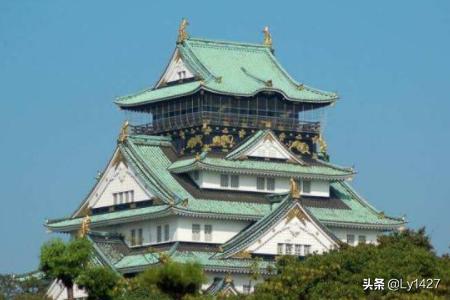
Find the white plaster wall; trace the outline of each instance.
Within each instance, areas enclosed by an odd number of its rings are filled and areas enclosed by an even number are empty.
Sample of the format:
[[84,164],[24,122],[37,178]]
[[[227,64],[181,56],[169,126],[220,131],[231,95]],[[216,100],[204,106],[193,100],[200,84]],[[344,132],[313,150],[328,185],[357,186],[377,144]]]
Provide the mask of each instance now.
[[[249,223],[245,221],[229,221],[209,219],[202,219],[177,216],[171,216],[154,220],[150,220],[116,225],[112,227],[106,227],[95,229],[101,231],[114,232],[122,234],[125,238],[129,246],[131,246],[131,230],[136,229],[136,240],[138,237],[138,229],[143,228],[143,245],[152,245],[157,244],[157,226],[162,225],[162,239],[161,243],[165,243],[164,238],[164,225],[169,224],[170,233],[169,237],[170,237],[169,241],[181,241],[192,242],[192,224],[200,224],[201,231],[200,236],[200,242],[205,243],[223,243],[227,241],[246,227]],[[207,242],[205,240],[204,225],[212,225],[212,240]],[[136,245],[138,248],[140,245]]]
[[[230,188],[232,187],[225,188],[220,186],[220,173],[213,172],[209,171],[200,171],[199,174],[199,180],[195,182],[198,184],[200,188],[210,189],[231,190],[248,191],[252,192],[271,193],[284,193],[290,191],[290,178],[275,177],[275,190],[271,191],[265,190],[266,191],[257,190],[256,185],[257,177],[248,175],[239,175],[239,188]],[[322,197],[329,197],[330,184],[326,181],[320,181],[313,180],[311,183],[311,193],[306,194],[302,193],[306,195]]]
[[102,177],[101,180],[90,196],[90,207],[96,208],[114,205],[113,193],[122,192],[133,190],[134,192],[134,202],[144,201],[152,198],[152,195],[143,188],[138,181],[138,180],[129,168],[121,161],[117,166],[111,165]]
[[329,197],[330,193],[330,183],[327,181],[311,180],[311,192],[309,193],[304,193],[302,190],[302,194],[306,195],[322,197]]
[[[199,224],[201,229],[200,236],[200,242],[215,243],[224,243],[230,239],[245,228],[249,223],[245,221],[229,221],[209,219],[203,219],[183,217],[177,219],[177,229],[175,237],[177,241],[192,241],[192,224]],[[212,225],[212,240],[208,242],[205,239],[204,225]]]
[[308,220],[305,220],[305,225],[297,218],[293,218],[286,224],[286,219],[281,221],[277,224],[268,232],[258,240],[247,248],[247,251],[259,254],[266,254],[277,255],[278,249],[277,250],[278,243],[288,244],[311,245],[310,251],[311,253],[315,252],[320,254],[329,250],[335,247],[335,243],[323,233],[321,229],[316,225]]
[[330,230],[334,233],[337,238],[344,242],[347,242],[347,234],[353,234],[355,237],[355,241],[354,245],[358,245],[358,236],[361,235],[365,235],[366,237],[366,243],[371,243],[376,244],[377,242],[377,238],[378,236],[383,234],[383,232],[381,231],[370,230],[364,229],[355,229],[337,228],[329,227]]

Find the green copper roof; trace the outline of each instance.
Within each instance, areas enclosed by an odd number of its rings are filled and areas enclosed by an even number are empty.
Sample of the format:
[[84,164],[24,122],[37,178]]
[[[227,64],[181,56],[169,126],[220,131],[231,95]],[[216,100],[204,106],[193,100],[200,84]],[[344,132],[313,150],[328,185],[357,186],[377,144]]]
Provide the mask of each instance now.
[[[195,198],[177,181],[169,170],[173,165],[163,150],[166,147],[171,147],[170,139],[153,136],[130,136],[120,148],[129,165],[148,190],[157,195],[167,204],[107,213],[92,216],[91,219],[93,228],[116,223],[155,218],[173,214],[225,219],[257,220],[266,215],[276,208],[279,203],[263,202],[226,201],[214,199]],[[387,217],[377,211],[353,191],[347,183],[338,181],[331,184],[331,188],[337,196],[349,209],[343,209],[319,207],[308,207],[309,211],[325,225],[336,226],[352,226],[369,228],[373,227],[394,228],[404,223],[404,221]],[[49,229],[63,232],[78,230],[83,218],[70,218],[51,221],[46,224]],[[279,165],[271,162],[260,162],[269,170]],[[245,161],[227,161],[219,158],[220,163],[245,163]],[[185,205],[177,204],[176,199],[188,199]],[[296,168],[305,168],[299,165],[291,165]]]
[[284,198],[279,206],[271,212],[246,229],[242,231],[227,242],[222,245],[223,253],[218,256],[223,257],[229,257],[243,250],[269,231],[272,227],[282,220],[289,212],[297,206],[298,209],[302,209],[311,221],[317,224],[329,238],[333,240],[337,244],[341,242],[336,238],[334,234],[325,227],[304,207],[300,204],[302,200],[298,199],[292,199],[291,195],[287,194]]
[[273,54],[270,48],[262,45],[208,40],[190,38],[177,45],[177,50],[183,61],[195,76],[203,80],[173,86],[150,89],[133,95],[117,98],[116,103],[121,107],[131,107],[191,94],[200,89],[208,90],[215,93],[239,96],[251,96],[263,91],[277,91],[289,100],[316,103],[332,103],[339,97],[334,93],[321,91],[296,82],[282,67]]
[[[172,260],[183,263],[192,262],[198,262],[205,270],[214,271],[239,271],[247,273],[250,272],[250,267],[254,264],[254,260],[248,259],[220,259],[214,257],[217,252],[205,251],[181,251],[175,250],[170,256]],[[136,254],[126,256],[114,265],[119,271],[126,273],[131,271],[135,272],[146,267],[159,263],[159,253],[144,253],[140,254]],[[273,264],[273,262],[264,261],[259,265],[262,270]]]
[[214,157],[203,156],[199,161],[196,158],[182,159],[175,162],[169,167],[169,170],[175,173],[182,173],[194,170],[205,170],[243,174],[249,174],[284,177],[293,177],[310,178],[326,180],[342,180],[350,177],[354,174],[353,170],[339,167],[329,164],[305,165],[301,165],[297,163],[277,162],[271,161],[249,160],[230,160]]

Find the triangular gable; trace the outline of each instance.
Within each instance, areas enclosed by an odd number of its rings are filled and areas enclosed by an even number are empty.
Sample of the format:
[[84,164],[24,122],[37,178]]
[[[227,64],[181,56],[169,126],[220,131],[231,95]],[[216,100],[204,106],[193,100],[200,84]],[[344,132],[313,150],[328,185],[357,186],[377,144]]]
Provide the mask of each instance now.
[[278,159],[285,160],[302,164],[304,163],[284,146],[270,129],[258,132],[227,155],[227,158],[232,159],[241,159],[249,157],[263,158],[274,159]]
[[189,79],[194,77],[194,75],[189,69],[183,60],[178,49],[176,49],[167,67],[156,86],[156,88],[160,87],[162,84],[176,81],[181,80]]
[[[151,192],[147,190],[139,179],[128,165],[121,152],[118,148],[114,153],[112,158],[104,171],[97,180],[95,185],[79,208],[72,216],[77,217],[87,213],[91,209],[112,206],[116,204],[120,204],[131,203],[131,197],[133,198],[133,202],[143,201],[152,199],[154,196]],[[119,196],[115,202],[114,197],[114,193],[125,192],[129,191],[134,191],[126,195],[122,195],[122,200]]]
[[239,294],[235,287],[234,283],[229,274],[224,278],[216,277],[213,282],[205,291],[205,293],[210,295],[217,296],[219,295],[222,296],[238,295]]
[[[323,253],[338,246],[339,240],[311,214],[306,208],[302,206],[299,200],[287,196],[285,200],[273,211],[250,227],[233,238],[223,246],[224,251],[223,256],[228,257],[244,257],[250,254],[273,255],[287,254],[298,255],[306,255],[305,250],[310,253]],[[290,253],[286,252],[287,247],[291,247]],[[281,254],[278,248],[281,244],[282,250]],[[297,249],[300,253],[296,253],[296,246]]]

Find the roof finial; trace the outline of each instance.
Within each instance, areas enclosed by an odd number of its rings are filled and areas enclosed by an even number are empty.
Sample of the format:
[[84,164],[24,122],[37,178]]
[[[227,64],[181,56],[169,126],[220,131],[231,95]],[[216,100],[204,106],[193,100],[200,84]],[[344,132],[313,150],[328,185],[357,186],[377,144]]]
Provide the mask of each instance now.
[[118,139],[118,142],[121,143],[125,142],[128,136],[128,132],[129,122],[127,121],[126,120],[122,126]]
[[87,214],[82,221],[82,223],[79,232],[79,237],[83,238],[84,237],[88,234],[90,230],[90,226],[91,220],[89,216],[89,214]]
[[294,199],[299,199],[300,197],[300,193],[298,185],[298,182],[293,178],[291,178],[290,181],[290,189],[291,197]]
[[188,34],[186,30],[189,23],[187,20],[188,19],[183,18],[181,22],[178,30],[178,34],[177,43],[181,43],[185,41],[188,37]]
[[265,46],[272,47],[272,39],[271,34],[269,30],[269,27],[267,26],[265,26],[263,31],[264,35],[264,39],[263,43]]

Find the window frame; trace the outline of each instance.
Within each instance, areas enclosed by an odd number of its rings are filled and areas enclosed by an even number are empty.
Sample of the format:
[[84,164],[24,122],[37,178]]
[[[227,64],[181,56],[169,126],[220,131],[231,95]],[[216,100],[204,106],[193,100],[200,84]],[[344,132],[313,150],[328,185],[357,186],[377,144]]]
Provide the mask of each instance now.
[[213,231],[213,226],[210,224],[205,224],[204,227],[204,238],[206,242],[211,242],[213,239],[212,233]]
[[[201,225],[199,224],[194,224],[193,222],[192,227],[192,241],[200,241],[201,239]],[[198,232],[197,230],[198,228]]]

